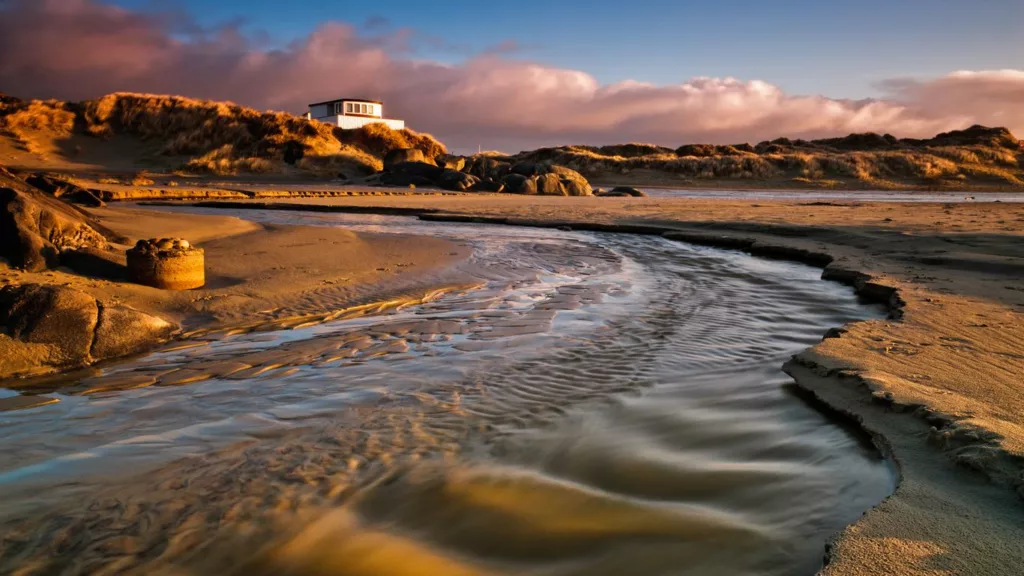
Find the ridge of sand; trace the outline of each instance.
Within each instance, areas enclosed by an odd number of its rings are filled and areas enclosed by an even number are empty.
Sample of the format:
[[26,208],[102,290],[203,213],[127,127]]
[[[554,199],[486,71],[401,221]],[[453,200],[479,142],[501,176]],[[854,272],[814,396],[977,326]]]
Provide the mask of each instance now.
[[819,202],[661,199],[591,199],[500,197],[437,198],[395,197],[281,201],[339,210],[424,210],[432,220],[468,220],[655,233],[673,230],[679,239],[742,248],[757,254],[827,264],[826,274],[860,286],[861,294],[890,302],[892,317],[843,326],[814,347],[796,356],[786,367],[801,386],[875,435],[882,448],[890,452],[900,468],[901,483],[893,495],[837,537],[828,550],[824,575],[1016,574],[1024,559],[1024,423],[1024,315],[1024,247],[1024,204],[983,204]]

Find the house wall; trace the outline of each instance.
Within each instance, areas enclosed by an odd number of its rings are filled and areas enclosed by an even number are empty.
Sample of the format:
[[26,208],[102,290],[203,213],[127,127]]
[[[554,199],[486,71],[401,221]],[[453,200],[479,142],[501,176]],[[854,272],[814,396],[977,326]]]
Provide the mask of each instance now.
[[330,105],[325,104],[321,104],[310,108],[310,113],[313,118],[321,118],[329,116],[333,116],[333,112],[330,108]]
[[355,129],[371,123],[385,123],[390,129],[400,130],[405,128],[405,123],[403,120],[349,116],[340,115],[334,117],[322,120],[331,123],[336,123],[336,125],[344,129]]

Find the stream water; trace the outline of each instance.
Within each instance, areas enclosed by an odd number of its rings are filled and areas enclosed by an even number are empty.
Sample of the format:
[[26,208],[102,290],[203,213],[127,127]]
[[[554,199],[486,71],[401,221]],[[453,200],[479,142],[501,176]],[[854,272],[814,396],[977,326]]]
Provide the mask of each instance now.
[[880,309],[859,303],[850,288],[821,280],[815,268],[649,237],[463,224],[427,223],[400,217],[253,211],[237,215],[269,222],[351,227],[358,230],[438,235],[473,244],[475,256],[463,267],[481,286],[389,312],[282,330],[208,334],[61,384],[51,393],[62,402],[0,416],[0,573],[93,573],[254,574],[812,574],[820,568],[826,540],[893,491],[895,472],[863,437],[824,416],[798,395],[779,368],[790,355],[817,342],[829,327],[883,315]]

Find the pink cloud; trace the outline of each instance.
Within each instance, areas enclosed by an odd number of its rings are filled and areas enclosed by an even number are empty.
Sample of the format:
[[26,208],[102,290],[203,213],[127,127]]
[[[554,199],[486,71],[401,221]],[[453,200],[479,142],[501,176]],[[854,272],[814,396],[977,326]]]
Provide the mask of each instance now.
[[225,99],[260,108],[304,112],[306,103],[336,96],[351,95],[385,100],[387,115],[404,118],[415,129],[434,133],[455,149],[496,148],[511,151],[545,145],[576,143],[602,144],[637,141],[676,145],[687,142],[733,143],[778,137],[820,137],[867,131],[922,137],[976,123],[1005,126],[1024,133],[1024,70],[958,72],[930,80],[893,79],[882,83],[884,99],[855,101],[787,94],[768,82],[727,78],[694,78],[677,85],[659,86],[629,81],[604,86],[587,73],[508,58],[495,49],[455,65],[416,60],[407,48],[412,31],[402,29],[366,37],[349,24],[331,22],[282,49],[269,51],[231,26],[206,30],[179,14],[159,15],[129,11],[93,0],[11,0],[0,3],[0,89],[19,96],[82,99],[118,90],[181,94],[202,98]]

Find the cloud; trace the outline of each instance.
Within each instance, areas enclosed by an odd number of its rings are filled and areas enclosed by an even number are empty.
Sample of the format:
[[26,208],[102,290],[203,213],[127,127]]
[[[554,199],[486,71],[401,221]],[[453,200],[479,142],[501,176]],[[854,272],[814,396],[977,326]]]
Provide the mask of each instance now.
[[655,85],[631,81],[603,85],[588,73],[509,58],[514,41],[495,43],[505,49],[483,51],[454,66],[415,59],[414,30],[390,30],[386,21],[376,22],[373,36],[365,36],[366,28],[331,21],[281,49],[267,49],[232,25],[204,28],[184,15],[130,11],[94,0],[0,0],[0,89],[22,97],[87,98],[118,90],[181,94],[202,98],[225,99],[261,108],[304,112],[306,103],[337,96],[351,95],[385,100],[388,115],[405,119],[414,129],[431,132],[457,149],[494,148],[509,150],[570,143],[602,144],[637,141],[676,145],[686,142],[734,143],[778,137],[819,137],[867,131],[922,137],[976,123],[1002,125],[1024,133],[1024,70],[957,72],[935,79],[891,79],[880,84],[883,98],[857,101],[788,94],[766,81],[697,77],[676,85]]

